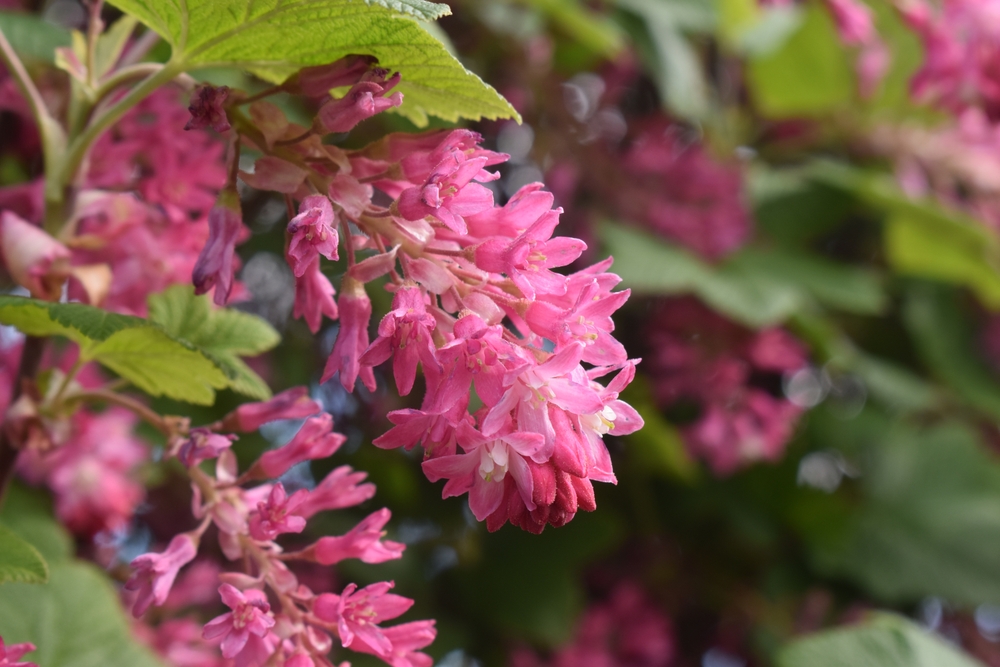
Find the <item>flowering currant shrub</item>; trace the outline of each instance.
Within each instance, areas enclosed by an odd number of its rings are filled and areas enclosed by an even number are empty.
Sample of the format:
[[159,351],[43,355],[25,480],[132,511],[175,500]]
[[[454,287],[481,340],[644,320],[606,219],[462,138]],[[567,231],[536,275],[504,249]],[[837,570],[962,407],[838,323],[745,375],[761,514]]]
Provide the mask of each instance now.
[[[265,320],[227,307],[247,298],[236,247],[250,239],[241,201],[268,195],[288,212],[282,253],[294,283],[292,313],[314,335],[332,321],[338,324],[319,382],[338,382],[347,393],[382,391],[376,371],[386,363],[399,396],[420,395],[419,408],[394,409],[376,447],[423,450],[421,469],[430,481],[444,480],[443,497],[467,495],[471,514],[494,532],[508,522],[536,534],[596,508],[593,482],[616,482],[604,436],[636,432],[643,420],[620,396],[634,377],[636,362],[613,336],[612,314],[630,297],[607,262],[581,263],[585,242],[556,234],[561,212],[541,183],[528,183],[500,206],[489,186],[507,155],[484,147],[482,135],[464,128],[399,133],[353,141],[358,124],[392,109],[425,124],[427,113],[447,118],[517,116],[502,98],[462,67],[412,19],[438,18],[448,7],[429,3],[367,3],[350,12],[339,2],[318,3],[313,17],[338,37],[286,45],[276,61],[272,42],[300,18],[296,3],[282,3],[252,22],[253,2],[203,0],[181,10],[125,0],[115,6],[126,13],[109,27],[102,2],[88,2],[85,34],[54,53],[61,81],[36,81],[9,40],[0,34],[7,108],[44,162],[42,174],[0,193],[0,246],[4,267],[16,289],[2,298],[0,321],[13,327],[3,354],[5,419],[0,440],[0,480],[6,486],[13,475],[52,492],[55,516],[107,565],[109,541],[126,534],[142,504],[156,504],[143,483],[155,467],[190,480],[189,529],[178,530],[157,549],[132,557],[122,595],[137,622],[132,631],[162,656],[179,664],[300,667],[334,664],[344,649],[374,656],[395,667],[428,667],[433,660],[421,651],[436,638],[433,619],[387,624],[407,612],[414,600],[392,593],[393,581],[340,585],[305,573],[353,559],[373,565],[401,558],[406,545],[385,538],[391,511],[379,508],[345,532],[297,541],[313,516],[362,504],[375,496],[375,486],[346,464],[335,468],[311,488],[289,482],[290,471],[332,457],[346,442],[329,411],[300,385],[270,397],[270,386],[240,358],[272,349],[280,336]],[[256,399],[207,424],[178,408],[166,414],[149,396],[211,406],[222,388]],[[267,83],[251,91],[194,81],[187,73],[209,64],[249,68]],[[241,464],[240,437],[273,422],[297,425],[288,441]],[[227,611],[199,622],[176,611],[214,603]],[[173,49],[164,64],[149,55],[161,39]],[[3,665],[19,659],[31,644],[6,647]],[[17,541],[37,570],[47,567],[28,543]],[[363,30],[367,41],[356,44],[344,35]]]

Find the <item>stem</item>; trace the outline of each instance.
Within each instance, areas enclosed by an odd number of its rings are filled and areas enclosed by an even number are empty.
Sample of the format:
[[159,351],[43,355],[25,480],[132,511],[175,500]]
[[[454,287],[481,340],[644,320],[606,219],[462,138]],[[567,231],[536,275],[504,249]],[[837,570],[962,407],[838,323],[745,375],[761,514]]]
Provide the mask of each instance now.
[[100,17],[103,0],[92,0],[88,3],[89,15],[87,41],[87,45],[86,62],[88,86],[92,89],[96,87],[97,83],[97,79],[95,74],[96,64],[96,52],[98,39],[103,29],[103,23]]
[[154,74],[164,67],[159,63],[140,63],[119,69],[109,76],[96,88],[94,100],[95,104],[109,95],[119,87],[135,80],[143,78]]
[[0,56],[7,68],[13,75],[20,91],[28,102],[34,117],[40,129],[44,130],[42,119],[51,119],[40,93],[30,78],[23,64],[4,34],[0,29]]
[[173,435],[174,429],[168,420],[137,400],[119,393],[102,388],[80,391],[67,397],[67,401],[73,400],[103,402],[114,404],[128,409],[153,426],[166,436]]
[[240,100],[238,104],[243,105],[249,104],[281,92],[283,90],[283,86],[274,86],[249,96]]
[[122,68],[128,67],[141,61],[160,39],[160,35],[153,30],[147,29],[141,36],[137,38],[133,44],[122,57],[119,62],[119,66]]
[[181,73],[182,69],[177,63],[167,63],[142,81],[126,95],[96,118],[80,136],[74,139],[70,146],[68,155],[55,180],[60,191],[73,180],[78,170],[83,162],[90,147],[103,132],[116,122],[130,109],[162,85],[169,82]]
[[[14,380],[11,395],[11,404],[21,396],[24,380],[34,378],[40,364],[45,344],[44,338],[30,336],[25,339],[18,372]],[[6,429],[0,428],[0,504],[1,504],[13,473],[19,452],[10,441]]]
[[57,404],[62,398],[64,394],[79,371],[86,363],[82,359],[78,359],[71,369],[65,374],[61,383],[53,399],[53,403]]

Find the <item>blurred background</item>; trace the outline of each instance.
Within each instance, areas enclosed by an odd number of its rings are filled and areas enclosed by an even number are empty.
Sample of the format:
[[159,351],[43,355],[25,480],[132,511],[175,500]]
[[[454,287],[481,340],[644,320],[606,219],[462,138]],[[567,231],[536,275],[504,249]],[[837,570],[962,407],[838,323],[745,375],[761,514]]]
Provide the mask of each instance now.
[[[641,365],[625,397],[645,418],[646,428],[626,438],[607,437],[619,484],[597,486],[598,510],[535,537],[508,525],[492,535],[470,515],[464,498],[441,500],[441,486],[423,478],[416,455],[376,449],[369,443],[390,427],[385,412],[407,406],[379,376],[379,392],[347,394],[336,381],[317,384],[337,324],[312,337],[303,323],[290,320],[294,280],[280,255],[286,214],[282,201],[249,191],[242,205],[253,235],[240,249],[246,301],[239,306],[270,321],[285,336],[281,347],[253,364],[275,389],[306,383],[350,440],[332,460],[297,469],[285,486],[306,485],[344,462],[369,473],[379,493],[353,515],[314,521],[316,533],[344,530],[378,506],[393,511],[389,537],[409,545],[404,559],[374,567],[358,563],[311,576],[364,583],[393,578],[397,592],[418,600],[409,618],[437,618],[440,636],[430,650],[441,667],[717,667],[865,665],[1000,665],[1000,136],[1000,0],[714,0],[451,0],[453,15],[428,28],[466,64],[510,100],[524,120],[475,124],[488,147],[511,155],[492,187],[499,204],[530,182],[543,181],[564,210],[560,232],[588,242],[581,266],[609,256],[632,297],[616,317],[616,334]],[[182,529],[170,508],[189,501],[179,474],[151,469],[154,489],[128,529],[77,544],[115,568]],[[54,41],[85,18],[77,2],[58,1],[2,4],[46,17]],[[400,117],[384,113],[341,140],[348,148],[411,126]],[[297,425],[278,424],[239,442],[241,461],[289,438]],[[5,141],[0,181],[15,184],[35,170]],[[261,84],[226,72],[203,72],[210,82],[253,90]],[[225,394],[218,407],[193,419],[210,422],[240,401]],[[920,627],[967,653],[965,659],[927,640]],[[838,627],[822,644],[795,642],[797,637]],[[388,295],[371,289],[376,313],[388,311]],[[191,411],[160,401],[163,412]]]

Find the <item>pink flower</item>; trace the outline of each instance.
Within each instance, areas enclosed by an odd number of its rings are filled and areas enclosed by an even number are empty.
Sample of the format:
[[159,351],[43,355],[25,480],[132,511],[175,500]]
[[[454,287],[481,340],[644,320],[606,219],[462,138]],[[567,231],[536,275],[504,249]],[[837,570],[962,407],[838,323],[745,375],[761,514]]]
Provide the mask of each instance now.
[[376,651],[375,655],[383,656],[389,654],[394,646],[377,623],[395,618],[406,612],[413,604],[413,600],[387,592],[395,585],[391,582],[380,582],[360,589],[354,584],[349,584],[340,596],[327,593],[319,595],[314,603],[313,612],[316,617],[328,623],[335,624],[343,646],[349,647],[357,636]]
[[18,661],[25,654],[36,650],[35,645],[28,642],[10,645],[6,645],[2,637],[0,637],[0,667],[39,667],[34,663]]
[[399,81],[401,76],[397,73],[387,80],[385,78],[386,70],[375,69],[367,75],[368,80],[363,80],[355,84],[343,98],[329,101],[320,108],[316,118],[316,125],[326,132],[333,133],[349,132],[360,122],[385,110],[402,105],[402,94],[398,92],[385,96]]
[[230,448],[233,441],[239,439],[234,435],[224,435],[215,433],[206,428],[195,428],[190,431],[190,437],[181,447],[178,452],[178,460],[187,467],[193,467],[203,461],[216,458],[224,451]]
[[374,496],[376,488],[372,483],[361,483],[368,475],[363,472],[355,472],[347,465],[336,468],[331,472],[313,489],[305,496],[298,506],[297,515],[308,518],[321,511],[344,508],[360,504]]
[[361,78],[377,61],[374,57],[361,55],[350,55],[329,64],[309,67],[299,70],[283,87],[291,93],[296,94],[300,93],[310,97],[326,97],[333,89],[357,83]]
[[323,413],[318,416],[307,419],[291,441],[282,447],[265,452],[246,474],[249,479],[270,479],[277,478],[293,466],[304,461],[330,457],[346,440],[345,436],[332,431],[333,421],[331,414]]
[[326,382],[338,372],[342,386],[349,392],[353,392],[356,380],[360,377],[364,385],[372,392],[377,388],[372,368],[366,365],[362,366],[360,360],[362,354],[369,346],[368,328],[372,311],[372,306],[362,282],[356,280],[349,275],[345,275],[341,283],[341,293],[339,297],[340,329],[329,358],[325,366],[321,382]]
[[384,508],[369,515],[345,535],[323,537],[303,552],[303,557],[307,557],[323,565],[331,565],[349,558],[356,558],[368,563],[378,563],[400,558],[405,548],[404,544],[382,539],[386,533],[383,528],[391,516],[390,510]]
[[224,190],[220,195],[217,203],[208,214],[209,237],[193,269],[192,278],[197,294],[204,294],[215,286],[214,300],[217,305],[225,305],[231,292],[236,269],[234,261],[235,246],[244,231],[238,193],[233,188]]
[[199,85],[192,96],[191,103],[188,109],[191,115],[190,121],[184,126],[185,130],[201,129],[210,127],[217,132],[224,133],[231,128],[223,106],[229,95],[230,90],[227,86],[215,87],[208,85]]
[[320,412],[322,408],[319,403],[309,397],[307,387],[294,387],[278,394],[268,401],[261,402],[247,403],[240,406],[223,420],[223,428],[246,432],[256,431],[261,425],[273,421],[285,419],[296,419],[310,416]]
[[354,651],[378,656],[393,667],[430,667],[435,663],[430,656],[416,650],[425,647],[434,641],[436,634],[433,620],[425,620],[401,624],[381,629],[382,634],[392,646],[388,653],[380,653],[380,646],[373,646],[366,640],[367,636],[357,633],[348,648]]
[[274,627],[275,621],[270,611],[270,606],[264,593],[253,588],[242,593],[230,584],[222,584],[218,589],[223,601],[232,611],[219,616],[207,623],[202,634],[205,639],[213,640],[222,637],[221,644],[222,653],[225,658],[236,658],[238,666],[260,665],[274,650],[273,642],[268,639],[270,628]]
[[397,290],[393,300],[393,310],[383,317],[378,328],[378,337],[361,356],[360,363],[366,366],[377,366],[393,356],[393,371],[399,395],[407,395],[413,387],[418,361],[426,368],[436,368],[438,364],[431,332],[436,326],[434,318],[427,313],[423,291],[415,286],[403,286]]
[[478,520],[483,521],[500,506],[505,492],[504,478],[510,471],[525,505],[530,509],[536,509],[533,500],[533,481],[526,460],[533,458],[542,463],[547,457],[544,452],[545,438],[539,433],[513,432],[486,437],[463,422],[459,427],[459,443],[466,453],[434,458],[424,461],[422,467],[429,480],[433,482],[443,478],[448,479],[441,495],[446,498],[469,493],[469,507]]
[[504,391],[503,380],[507,371],[520,361],[514,345],[503,338],[503,326],[489,326],[476,314],[466,314],[454,323],[452,340],[437,350],[437,357],[443,368],[439,384],[428,388],[427,409],[434,412],[447,410],[468,395],[470,385],[474,382],[477,395],[488,407],[497,403]]
[[27,289],[33,297],[51,301],[59,301],[63,286],[69,276],[70,251],[64,246],[40,228],[22,219],[11,211],[5,211],[0,214],[0,248],[5,266],[11,276],[18,284]]
[[513,240],[497,237],[485,241],[474,249],[476,265],[483,270],[507,275],[527,299],[534,299],[537,294],[564,294],[566,290],[566,277],[551,271],[551,268],[565,266],[576,260],[587,247],[582,240],[566,237],[550,238],[559,220],[560,208],[545,213],[522,234]]
[[292,496],[288,497],[281,483],[277,483],[272,488],[266,501],[259,502],[255,511],[250,514],[249,521],[249,533],[255,540],[268,541],[275,539],[279,534],[288,533],[300,533],[306,525],[306,519],[299,515],[299,508],[310,492],[303,489],[295,492]]
[[463,216],[472,215],[493,208],[493,192],[472,180],[492,180],[495,176],[483,170],[489,160],[486,156],[466,160],[465,153],[454,153],[444,158],[422,185],[402,191],[396,204],[399,215],[408,220],[419,220],[429,216],[436,218],[458,235],[466,234],[468,230]]
[[[320,270],[320,264],[318,254],[309,264],[302,269],[302,275],[295,278],[295,297],[293,313],[294,318],[304,318],[311,331],[315,334],[319,329],[324,315],[333,320],[337,319],[338,315],[337,303],[334,299],[335,291],[329,280]],[[291,266],[295,261],[286,256]]]
[[334,213],[329,198],[321,195],[310,195],[300,203],[299,214],[289,222],[288,231],[291,237],[287,255],[293,262],[292,267],[294,275],[301,277],[310,263],[320,255],[332,260],[338,259],[338,236],[335,225]]
[[125,585],[125,590],[138,591],[132,613],[138,619],[152,604],[162,605],[167,598],[176,577],[181,567],[191,561],[196,555],[198,546],[197,542],[190,534],[184,533],[173,537],[165,552],[158,554],[148,553],[137,557],[131,563],[134,572]]

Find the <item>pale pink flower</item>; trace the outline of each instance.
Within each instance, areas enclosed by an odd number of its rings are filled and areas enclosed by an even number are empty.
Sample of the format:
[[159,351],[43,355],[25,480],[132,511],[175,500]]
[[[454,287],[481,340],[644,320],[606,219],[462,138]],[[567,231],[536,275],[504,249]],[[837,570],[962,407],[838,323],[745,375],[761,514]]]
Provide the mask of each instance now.
[[223,419],[223,428],[244,432],[256,431],[264,424],[272,421],[308,417],[322,411],[321,405],[309,397],[307,387],[294,387],[278,394],[267,401],[248,403],[243,404]]
[[331,100],[322,106],[317,114],[316,125],[326,132],[331,133],[349,132],[360,122],[392,107],[399,107],[402,103],[402,94],[398,92],[386,95],[401,80],[398,73],[386,80],[387,71],[376,69],[365,75],[369,80],[358,81],[341,99]]
[[36,650],[35,645],[28,642],[9,645],[6,645],[2,637],[0,637],[0,667],[39,667],[34,663],[19,660],[25,654]]
[[276,483],[272,488],[266,501],[259,502],[256,510],[251,513],[248,520],[249,533],[255,540],[264,541],[274,540],[279,534],[288,533],[300,533],[306,525],[306,519],[299,515],[299,508],[309,493],[306,489],[297,490],[292,496],[288,497],[281,483]]
[[376,655],[393,667],[432,667],[434,660],[428,655],[417,650],[431,644],[436,636],[433,619],[400,624],[381,629],[382,634],[392,646],[388,653],[379,653],[379,646],[373,646],[366,641],[367,636],[356,632],[348,648],[354,651]]
[[[482,175],[489,158],[485,156],[468,160],[463,153],[445,158],[430,175],[425,183],[402,191],[396,203],[399,214],[407,220],[419,220],[429,216],[436,218],[455,233],[462,235],[468,232],[464,217],[490,209],[493,205],[493,192],[478,183],[472,182],[474,178],[482,181]],[[490,173],[488,181],[494,178]]]
[[[337,304],[334,299],[335,291],[328,278],[321,273],[318,255],[302,269],[302,275],[295,278],[295,296],[293,314],[295,318],[304,318],[310,330],[315,334],[319,329],[324,315],[332,320],[336,320],[338,316]],[[294,261],[287,257],[290,266]]]
[[232,289],[236,268],[235,257],[235,245],[244,233],[244,229],[238,194],[233,187],[222,192],[217,203],[211,210],[208,217],[209,237],[192,271],[192,279],[196,294],[203,294],[214,288],[213,298],[217,305],[225,305]]
[[279,477],[290,468],[300,462],[330,457],[347,439],[342,435],[333,431],[333,417],[326,412],[307,420],[288,444],[281,447],[265,452],[246,474],[250,479],[271,479]]
[[377,338],[359,359],[363,366],[377,366],[392,357],[394,377],[399,395],[407,395],[413,387],[418,362],[423,364],[424,368],[436,368],[438,364],[431,332],[436,326],[434,318],[427,313],[424,292],[416,286],[403,286],[397,290],[393,300],[393,310],[384,316],[379,325]]
[[386,533],[383,528],[392,515],[388,509],[383,508],[371,514],[343,536],[332,536],[322,537],[302,554],[323,565],[331,565],[349,558],[355,558],[367,563],[378,563],[400,558],[405,548],[404,544],[382,539]]
[[250,589],[242,593],[230,584],[222,584],[218,589],[223,601],[232,611],[219,616],[206,624],[203,633],[205,639],[214,640],[221,637],[221,645],[222,653],[225,658],[236,658],[237,665],[244,666],[262,664],[263,660],[272,654],[275,648],[273,640],[269,639],[270,629],[276,624],[265,594],[257,589]]
[[131,562],[133,573],[125,585],[126,590],[137,591],[132,613],[137,618],[145,613],[152,604],[162,605],[169,594],[180,568],[191,561],[197,553],[198,541],[186,532],[174,537],[164,552],[158,554],[150,553],[140,555]]
[[308,518],[321,511],[344,508],[357,505],[375,496],[375,486],[370,483],[362,483],[367,476],[364,472],[353,471],[351,467],[345,465],[337,468],[330,472],[314,489],[310,490],[300,503],[296,512],[300,516]]
[[329,199],[321,195],[310,195],[301,202],[298,214],[288,224],[288,232],[291,236],[287,256],[293,260],[292,268],[295,275],[300,278],[310,263],[320,255],[332,260],[338,259],[338,237],[333,209]]
[[234,435],[225,435],[215,433],[206,428],[195,428],[190,431],[189,438],[180,448],[177,455],[179,460],[187,467],[191,467],[197,465],[203,461],[216,458],[224,451],[230,448],[233,441],[239,439]]
[[356,381],[360,377],[364,385],[371,391],[376,390],[376,383],[371,366],[361,364],[360,360],[361,356],[369,346],[368,328],[372,312],[372,306],[365,290],[364,284],[346,274],[341,283],[341,292],[339,300],[340,329],[320,381],[325,382],[338,373],[342,387],[353,393]]
[[335,624],[343,646],[349,647],[357,636],[376,651],[374,655],[388,655],[394,646],[378,623],[398,617],[407,611],[413,604],[413,600],[387,592],[395,585],[391,582],[380,582],[360,589],[354,584],[349,584],[340,595],[325,593],[317,597],[313,605],[313,614],[326,623]]

